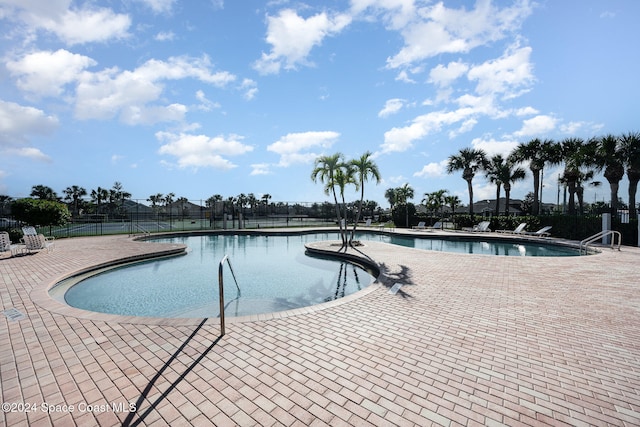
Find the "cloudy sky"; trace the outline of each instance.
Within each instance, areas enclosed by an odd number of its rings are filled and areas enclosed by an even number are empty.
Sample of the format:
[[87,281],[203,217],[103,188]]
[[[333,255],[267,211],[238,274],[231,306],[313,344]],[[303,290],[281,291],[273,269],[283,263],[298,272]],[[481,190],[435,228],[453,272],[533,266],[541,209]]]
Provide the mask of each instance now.
[[[459,173],[446,175],[446,158],[466,147],[482,148],[490,154],[509,153],[517,144],[537,137],[558,140],[573,136],[585,138],[640,130],[640,51],[639,0],[443,0],[332,0],[322,1],[138,0],[106,1],[34,0],[0,0],[0,195],[28,196],[33,185],[48,185],[60,194],[67,186],[78,185],[90,190],[120,182],[136,199],[159,193],[204,200],[212,195],[270,194],[273,201],[325,201],[322,186],[309,180],[315,157],[340,152],[350,159],[371,151],[384,179],[379,185],[368,185],[365,196],[386,206],[384,191],[408,182],[414,189],[419,203],[424,193],[444,188],[468,201],[465,182]],[[556,201],[558,171],[546,171],[544,201]],[[496,190],[480,176],[474,180],[476,199],[492,198]],[[533,188],[531,177],[514,187],[511,197],[522,197]],[[608,197],[605,187],[587,192],[587,202]]]

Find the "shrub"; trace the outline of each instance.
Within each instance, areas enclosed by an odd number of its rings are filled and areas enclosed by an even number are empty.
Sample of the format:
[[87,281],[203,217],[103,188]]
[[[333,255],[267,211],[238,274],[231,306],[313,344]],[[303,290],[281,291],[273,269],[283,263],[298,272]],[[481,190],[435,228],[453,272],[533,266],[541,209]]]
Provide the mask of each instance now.
[[66,205],[56,201],[38,199],[24,198],[12,201],[11,208],[14,218],[29,225],[38,226],[64,225],[70,220],[70,214]]

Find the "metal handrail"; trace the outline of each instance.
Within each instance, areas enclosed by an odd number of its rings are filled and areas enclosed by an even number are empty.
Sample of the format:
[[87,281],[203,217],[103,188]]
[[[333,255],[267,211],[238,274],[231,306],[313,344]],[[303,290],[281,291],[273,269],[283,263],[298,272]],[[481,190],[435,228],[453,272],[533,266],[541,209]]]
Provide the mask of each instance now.
[[584,253],[587,254],[588,245],[599,239],[612,234],[613,238],[611,240],[611,249],[614,249],[616,237],[617,235],[618,239],[617,248],[619,252],[620,250],[622,237],[620,232],[615,230],[604,230],[591,236],[581,241],[579,249],[580,251],[580,255],[582,255],[582,250],[584,245]]
[[218,275],[219,283],[219,289],[220,311],[220,318],[221,336],[225,335],[225,326],[224,313],[225,309],[224,298],[224,289],[223,270],[224,262],[226,261],[232,274],[235,283],[238,291],[238,295],[240,295],[240,290],[233,268],[229,259],[228,255],[225,255],[219,263]]
[[138,224],[136,223],[132,225],[137,229],[142,232],[143,235],[149,235],[152,233],[141,226]]

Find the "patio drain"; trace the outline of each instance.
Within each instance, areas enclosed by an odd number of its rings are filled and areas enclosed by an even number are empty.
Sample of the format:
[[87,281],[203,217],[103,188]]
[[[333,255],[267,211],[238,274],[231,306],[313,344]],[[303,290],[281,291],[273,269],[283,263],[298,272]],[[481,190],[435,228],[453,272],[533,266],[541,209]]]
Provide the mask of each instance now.
[[11,308],[3,311],[2,312],[9,320],[14,321],[18,321],[23,319],[26,318],[26,315],[20,311],[15,308]]

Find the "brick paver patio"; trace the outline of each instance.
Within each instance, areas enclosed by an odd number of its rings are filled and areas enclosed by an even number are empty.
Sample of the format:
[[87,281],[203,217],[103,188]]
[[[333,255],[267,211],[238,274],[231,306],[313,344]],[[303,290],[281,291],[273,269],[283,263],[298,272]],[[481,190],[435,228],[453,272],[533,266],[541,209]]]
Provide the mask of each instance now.
[[[10,310],[0,317],[0,397],[3,407],[1,426],[212,425],[222,426],[284,425],[288,426],[327,425],[425,426],[430,425],[640,425],[640,249],[629,247],[592,256],[557,258],[510,257],[440,253],[369,242],[358,251],[376,261],[384,274],[379,283],[343,300],[305,309],[246,318],[227,318],[226,335],[220,339],[219,319],[151,319],[105,315],[73,309],[51,299],[45,290],[61,279],[100,264],[162,251],[178,251],[182,247],[134,241],[125,236],[58,239],[54,252],[0,259],[0,301],[2,310],[17,309],[26,316],[18,320]],[[393,283],[405,284],[396,295],[387,292]]]

